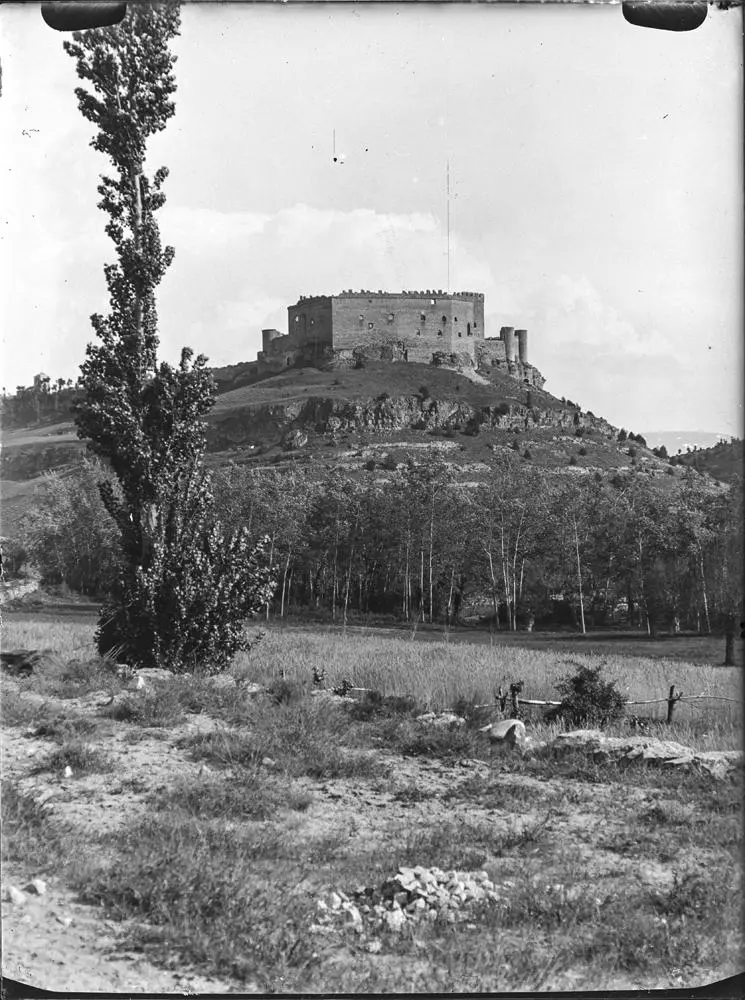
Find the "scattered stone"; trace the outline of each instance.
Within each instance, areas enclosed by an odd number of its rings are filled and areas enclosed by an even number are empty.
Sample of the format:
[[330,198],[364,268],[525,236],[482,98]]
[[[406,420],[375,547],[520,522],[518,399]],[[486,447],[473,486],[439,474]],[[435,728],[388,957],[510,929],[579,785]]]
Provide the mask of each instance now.
[[332,910],[338,910],[341,908],[342,898],[335,892],[331,892],[329,899],[329,904]]
[[42,879],[36,878],[29,882],[29,884],[25,887],[25,891],[28,893],[41,896],[45,894],[47,890],[47,885]]
[[269,768],[272,768],[276,766],[276,762],[272,758],[268,757],[264,757],[261,761],[262,765]]
[[243,684],[240,685],[242,692],[249,696],[255,696],[266,693],[266,688],[259,684],[254,682]]
[[403,912],[399,909],[394,909],[385,913],[384,918],[385,922],[390,930],[395,933],[397,933],[401,931],[406,921],[406,918]]
[[577,730],[559,734],[548,746],[551,752],[563,752],[569,749],[582,749],[601,760],[636,760],[668,766],[683,767],[698,766],[717,778],[723,777],[730,771],[743,763],[744,756],[742,751],[697,751],[674,742],[641,735],[622,737],[605,736],[600,730]]
[[4,890],[3,896],[5,900],[14,904],[21,905],[26,902],[26,897],[24,893],[15,886],[9,885]]
[[69,778],[73,777],[73,773],[72,769],[69,765],[67,766],[66,766],[63,773],[63,777],[65,778]]
[[33,673],[34,669],[43,657],[43,653],[38,650],[17,649],[19,650],[6,651],[0,652],[0,662],[12,676],[27,677]]
[[481,731],[488,732],[490,742],[510,746],[522,746],[526,743],[527,735],[524,723],[516,719],[507,719],[496,722],[486,727]]
[[382,945],[380,940],[376,939],[372,939],[367,942],[365,947],[367,951],[372,954],[377,954],[381,951]]
[[450,712],[441,713],[429,712],[416,717],[416,721],[422,724],[437,728],[454,727],[460,727],[464,725],[466,720],[462,717]]

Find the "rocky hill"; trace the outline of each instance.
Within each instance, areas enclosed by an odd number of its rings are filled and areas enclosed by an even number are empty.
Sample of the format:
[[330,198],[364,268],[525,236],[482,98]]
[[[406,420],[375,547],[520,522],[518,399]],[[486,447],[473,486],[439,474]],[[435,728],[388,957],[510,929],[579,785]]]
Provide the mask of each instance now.
[[[324,371],[314,368],[293,368],[253,384],[240,385],[247,373],[241,365],[215,371],[218,394],[209,422],[208,445],[212,466],[233,462],[263,466],[294,462],[340,464],[351,471],[377,464],[390,467],[408,456],[435,447],[469,479],[476,478],[491,456],[506,448],[518,454],[523,461],[571,474],[636,466],[656,476],[677,472],[633,437],[619,441],[618,429],[593,413],[494,370],[484,372],[440,366],[370,362],[364,368]],[[65,408],[51,406],[40,422],[4,427],[0,477],[3,481],[4,523],[25,507],[34,478],[45,471],[70,467],[84,450],[71,420],[60,420]]]

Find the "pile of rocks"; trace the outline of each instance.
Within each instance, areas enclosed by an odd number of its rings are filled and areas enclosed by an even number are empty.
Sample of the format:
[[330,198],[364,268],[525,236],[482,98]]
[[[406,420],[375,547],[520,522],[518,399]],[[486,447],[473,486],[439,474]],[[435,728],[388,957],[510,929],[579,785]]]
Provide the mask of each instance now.
[[433,712],[430,712],[417,716],[415,721],[421,724],[432,726],[436,728],[461,727],[465,725],[466,720],[452,712],[437,713]]
[[500,896],[486,872],[462,872],[418,867],[400,867],[396,875],[375,888],[360,888],[350,896],[342,892],[335,892],[317,902],[317,923],[313,928],[320,933],[342,922],[361,935],[366,928],[375,931],[387,929],[399,933],[409,921],[425,920],[434,921],[439,919],[451,923],[468,918],[468,908],[471,904],[498,900]]

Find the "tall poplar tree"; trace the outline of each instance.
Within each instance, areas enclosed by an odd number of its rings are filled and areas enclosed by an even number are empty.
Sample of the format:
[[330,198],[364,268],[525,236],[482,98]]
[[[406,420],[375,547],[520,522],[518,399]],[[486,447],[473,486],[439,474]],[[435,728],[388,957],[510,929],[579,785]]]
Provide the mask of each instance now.
[[247,616],[266,603],[274,587],[261,547],[250,549],[245,530],[226,536],[215,520],[209,477],[204,468],[206,416],[214,402],[213,384],[204,357],[184,348],[177,368],[159,361],[155,292],[174,256],[174,248],[162,245],[155,213],[166,201],[162,188],[169,171],[162,166],[150,176],[146,171],[146,142],[174,116],[175,60],[168,43],[179,33],[180,13],[178,2],[130,4],[126,19],[118,26],[75,33],[63,48],[75,59],[77,76],[89,86],[75,89],[81,113],[97,128],[91,146],[107,156],[114,168],[113,176],[101,176],[99,206],[108,216],[106,231],[114,245],[117,260],[104,268],[110,303],[109,315],[90,317],[99,342],[90,344],[81,368],[83,395],[74,403],[78,435],[111,464],[117,483],[100,483],[102,501],[116,525],[125,568],[110,603],[103,608],[97,633],[98,650],[140,666],[218,672],[246,642],[243,625]]

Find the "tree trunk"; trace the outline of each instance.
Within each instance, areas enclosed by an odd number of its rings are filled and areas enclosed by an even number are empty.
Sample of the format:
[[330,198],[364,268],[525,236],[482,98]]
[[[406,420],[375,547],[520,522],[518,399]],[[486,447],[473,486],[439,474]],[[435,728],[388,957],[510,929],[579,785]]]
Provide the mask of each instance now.
[[703,552],[699,549],[699,565],[701,581],[704,610],[704,614],[707,634],[711,634],[711,627],[709,611],[704,567],[703,556]]
[[576,520],[573,520],[574,537],[577,567],[579,600],[580,606],[580,618],[582,635],[586,634],[582,580],[581,566],[578,535]]
[[736,623],[735,616],[730,614],[726,616],[725,625],[725,666],[735,666],[735,625]]

